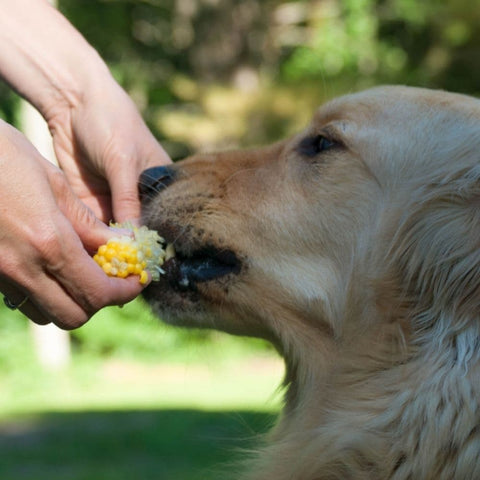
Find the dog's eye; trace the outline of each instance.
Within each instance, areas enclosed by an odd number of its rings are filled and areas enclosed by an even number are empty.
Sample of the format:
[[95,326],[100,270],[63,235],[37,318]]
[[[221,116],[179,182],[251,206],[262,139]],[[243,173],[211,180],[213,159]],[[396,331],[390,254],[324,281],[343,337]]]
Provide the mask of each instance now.
[[306,156],[313,157],[338,145],[338,143],[330,139],[323,135],[316,135],[318,136],[307,137],[302,140],[298,146],[299,153]]

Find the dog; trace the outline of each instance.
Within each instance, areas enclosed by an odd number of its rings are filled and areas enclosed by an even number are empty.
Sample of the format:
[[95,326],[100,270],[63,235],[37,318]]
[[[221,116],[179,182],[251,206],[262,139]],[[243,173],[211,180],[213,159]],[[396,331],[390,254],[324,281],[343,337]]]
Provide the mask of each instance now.
[[216,329],[238,335],[259,337],[270,341],[285,359],[285,405],[278,422],[242,478],[253,480],[480,480],[480,100],[459,94],[402,86],[384,86],[334,99],[317,110],[310,125],[296,136],[264,148],[196,155],[168,167],[155,167],[144,172],[140,180],[144,223],[175,245],[176,255],[164,264],[165,275],[143,292],[153,311],[166,322],[184,326]]

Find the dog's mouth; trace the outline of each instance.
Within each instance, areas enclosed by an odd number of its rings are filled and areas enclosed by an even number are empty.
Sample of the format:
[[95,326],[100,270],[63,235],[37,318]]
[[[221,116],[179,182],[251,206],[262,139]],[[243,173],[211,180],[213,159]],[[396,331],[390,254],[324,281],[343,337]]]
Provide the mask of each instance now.
[[240,273],[241,264],[235,253],[231,250],[223,248],[222,249],[209,245],[201,247],[188,253],[179,246],[174,244],[168,244],[167,249],[167,256],[165,262],[162,267],[165,273],[164,278],[169,282],[171,286],[179,290],[196,290],[199,283],[207,282],[219,279],[228,275]]

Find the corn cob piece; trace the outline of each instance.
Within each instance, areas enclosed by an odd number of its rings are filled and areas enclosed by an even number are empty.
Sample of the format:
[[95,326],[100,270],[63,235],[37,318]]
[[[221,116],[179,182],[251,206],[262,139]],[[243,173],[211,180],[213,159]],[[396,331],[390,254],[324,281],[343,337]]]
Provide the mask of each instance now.
[[97,253],[92,257],[96,262],[104,271],[107,275],[121,278],[125,278],[130,275],[139,275],[139,280],[141,284],[145,284],[148,280],[148,274],[149,272],[153,280],[159,280],[160,274],[165,272],[160,268],[165,260],[165,251],[163,247],[164,241],[155,230],[150,230],[145,226],[137,227],[128,222],[123,223],[112,223],[111,226],[132,231],[133,236],[123,235],[111,238],[106,244],[99,247]]

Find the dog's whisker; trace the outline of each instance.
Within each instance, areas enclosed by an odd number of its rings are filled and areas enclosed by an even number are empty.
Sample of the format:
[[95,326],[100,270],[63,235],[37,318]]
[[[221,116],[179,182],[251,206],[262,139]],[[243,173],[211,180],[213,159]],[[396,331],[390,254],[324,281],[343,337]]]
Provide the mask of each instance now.
[[[157,194],[168,186],[168,182],[158,181],[150,183],[142,181],[138,181],[138,185],[145,188],[143,189],[148,191],[147,195],[148,194],[153,195]],[[146,193],[141,193],[144,194]]]

